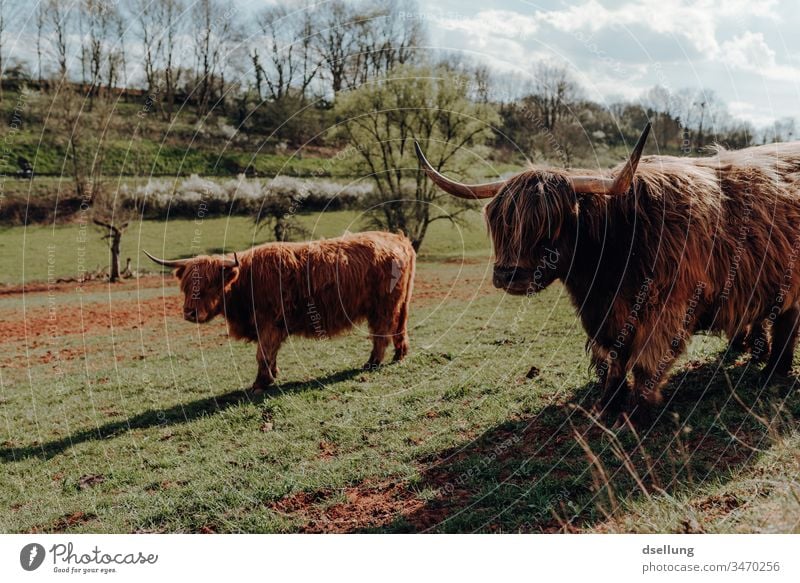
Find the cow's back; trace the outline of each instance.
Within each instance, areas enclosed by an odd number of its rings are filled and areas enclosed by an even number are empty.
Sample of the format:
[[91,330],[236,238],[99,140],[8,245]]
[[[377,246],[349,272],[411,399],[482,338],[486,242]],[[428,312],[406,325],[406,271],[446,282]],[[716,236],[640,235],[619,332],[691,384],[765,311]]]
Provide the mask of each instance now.
[[637,177],[643,187],[638,191],[641,198],[635,203],[643,228],[635,248],[647,257],[646,261],[657,280],[656,284],[662,297],[683,295],[686,304],[697,301],[707,304],[714,328],[734,334],[742,322],[758,321],[774,310],[800,301],[800,271],[797,261],[800,245],[800,142],[761,146],[735,151],[720,150],[715,156],[704,158],[647,157],[643,159]]
[[402,236],[384,232],[369,232],[307,243],[272,243],[256,247],[241,255],[242,271],[238,285],[240,299],[249,304],[250,328],[256,329],[256,320],[276,325],[288,332],[321,339],[338,334],[367,318],[394,294],[400,292],[396,284],[406,270],[413,267],[414,252],[408,239]]

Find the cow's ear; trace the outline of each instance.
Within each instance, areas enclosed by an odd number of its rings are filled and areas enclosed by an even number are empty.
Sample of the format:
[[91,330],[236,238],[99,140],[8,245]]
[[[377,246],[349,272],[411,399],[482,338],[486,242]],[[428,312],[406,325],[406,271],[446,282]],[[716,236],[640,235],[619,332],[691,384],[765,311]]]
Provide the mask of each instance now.
[[182,278],[186,268],[185,266],[181,266],[177,268],[176,268],[173,273],[176,278],[180,280]]
[[227,267],[223,269],[224,284],[226,287],[234,283],[238,279],[240,270],[239,267]]

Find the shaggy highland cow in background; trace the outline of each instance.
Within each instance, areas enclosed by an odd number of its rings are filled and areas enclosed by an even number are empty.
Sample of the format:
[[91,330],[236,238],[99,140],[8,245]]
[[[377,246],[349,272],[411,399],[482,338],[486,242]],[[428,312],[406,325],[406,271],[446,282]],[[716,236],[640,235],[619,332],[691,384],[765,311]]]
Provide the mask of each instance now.
[[[767,354],[766,376],[789,374],[797,337],[800,294],[800,142],[767,145],[736,151],[718,150],[714,156],[703,158],[650,156],[640,159],[649,128],[648,123],[628,162],[613,170],[614,179],[595,173],[560,170],[528,170],[506,180],[476,185],[453,182],[431,167],[417,145],[418,157],[429,177],[446,191],[461,198],[493,198],[484,210],[495,251],[494,285],[516,295],[537,292],[558,278],[564,283],[589,336],[588,346],[604,392],[597,406],[612,421],[624,412],[640,425],[650,422],[650,408],[661,401],[661,388],[692,333],[701,328],[724,333],[733,340],[752,328],[755,356]],[[762,322],[771,328],[771,349],[763,342]]]
[[230,334],[235,338],[257,342],[258,375],[252,387],[258,393],[273,382],[278,373],[276,357],[283,340],[294,334],[317,339],[325,339],[344,332],[360,321],[367,320],[373,344],[372,352],[365,367],[376,367],[381,363],[389,342],[394,343],[394,361],[403,360],[409,349],[407,329],[408,313],[412,290],[416,256],[409,240],[403,236],[384,232],[367,232],[334,239],[305,243],[271,243],[258,246],[229,258],[204,256],[170,261],[146,255],[159,264],[174,268],[184,296],[183,317],[190,322],[205,323],[221,313],[226,318]]

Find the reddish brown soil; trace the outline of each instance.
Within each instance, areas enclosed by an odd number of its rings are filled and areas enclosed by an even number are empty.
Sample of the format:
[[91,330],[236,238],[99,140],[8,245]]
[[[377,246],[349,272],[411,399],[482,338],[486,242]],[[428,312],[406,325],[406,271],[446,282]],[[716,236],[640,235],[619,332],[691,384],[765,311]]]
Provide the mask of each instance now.
[[51,311],[46,307],[39,307],[27,310],[23,319],[18,312],[0,311],[0,337],[5,341],[12,341],[36,338],[49,335],[60,337],[67,335],[104,333],[112,329],[132,329],[147,325],[162,323],[165,317],[169,318],[179,316],[182,304],[181,298],[176,295],[160,298],[152,298],[136,303],[123,303],[117,302],[84,304],[83,307],[61,306]]
[[273,509],[279,512],[302,518],[304,523],[300,531],[310,533],[342,533],[385,525],[393,521],[399,516],[405,516],[420,511],[426,503],[417,497],[405,485],[391,482],[385,482],[377,485],[363,484],[346,489],[344,493],[345,501],[325,507],[324,502],[333,494],[329,491],[324,491],[312,493],[300,492],[285,498],[272,505]]
[[[80,284],[76,281],[60,282],[49,284],[45,282],[35,282],[18,285],[0,285],[0,296],[53,292],[51,293],[72,293],[79,289],[86,293],[91,293],[107,289],[111,292],[133,290],[139,288],[151,288],[160,287],[165,277],[158,275],[151,275],[135,279],[128,279],[118,283],[110,284],[106,281],[96,280],[86,281]],[[168,277],[167,284],[171,281]]]
[[[61,337],[70,335],[106,333],[112,329],[127,330],[145,327],[157,329],[165,319],[180,318],[182,302],[177,286],[168,284],[162,297],[149,298],[138,302],[120,302],[113,299],[79,305],[76,294],[74,302],[67,295],[76,293],[77,283],[56,284],[30,284],[0,288],[0,295],[24,295],[28,297],[47,294],[49,298],[55,293],[56,299],[48,305],[27,309],[23,316],[20,310],[0,309],[0,342],[28,341],[31,348],[38,347],[37,339],[48,336]],[[417,305],[428,305],[448,299],[467,300],[494,292],[490,283],[474,277],[461,277],[454,287],[452,281],[436,277],[426,280],[418,274],[415,284],[413,303]],[[107,289],[111,292],[160,289],[165,284],[161,276],[149,276],[112,285],[105,282],[87,282],[81,285],[82,292],[96,292]],[[80,353],[66,353],[59,355],[66,359],[80,357]],[[55,355],[41,357],[45,363]]]
[[412,303],[430,304],[449,299],[463,301],[467,301],[498,292],[492,287],[491,280],[478,277],[461,277],[455,282],[434,278],[427,280],[421,278],[418,273],[415,281],[412,299]]
[[78,511],[70,514],[66,514],[55,521],[52,524],[34,527],[28,532],[33,533],[55,533],[64,532],[75,526],[86,524],[97,518],[95,514]]
[[425,488],[433,492],[433,499],[426,501],[420,498],[414,488],[402,481],[366,482],[347,488],[343,493],[345,501],[325,504],[337,494],[330,489],[310,493],[303,491],[288,496],[271,505],[272,510],[300,519],[302,532],[315,533],[342,533],[362,531],[389,525],[402,519],[409,529],[415,532],[423,532],[434,527],[466,505],[470,497],[470,491],[456,484],[448,468],[451,462],[468,454],[461,452],[446,457],[447,464],[440,464],[438,459],[433,465],[421,471]]

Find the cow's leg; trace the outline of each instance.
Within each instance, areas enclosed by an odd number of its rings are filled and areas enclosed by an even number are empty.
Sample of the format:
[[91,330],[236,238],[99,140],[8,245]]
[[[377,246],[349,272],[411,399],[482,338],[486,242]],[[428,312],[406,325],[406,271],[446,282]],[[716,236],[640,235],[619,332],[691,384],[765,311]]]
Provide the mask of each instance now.
[[787,376],[791,369],[794,351],[797,341],[800,309],[796,304],[778,316],[772,326],[772,344],[769,358],[764,372],[768,378],[775,376]]
[[395,350],[393,360],[395,362],[402,360],[407,354],[409,350],[409,340],[407,331],[408,313],[408,306],[410,299],[407,295],[401,306],[395,325],[395,332],[392,338]]
[[634,385],[629,397],[626,412],[632,423],[639,428],[648,428],[653,424],[652,410],[663,402],[662,389],[668,378],[668,374],[675,362],[685,350],[686,342],[682,334],[678,339],[674,339],[670,344],[670,348],[661,353],[661,357],[657,358],[654,350],[646,350],[640,357],[639,361],[633,368]]
[[626,408],[626,414],[634,426],[644,429],[650,427],[653,421],[652,413],[654,408],[663,402],[662,389],[675,362],[684,352],[686,345],[686,340],[690,333],[684,329],[669,337],[665,332],[661,334],[652,333],[645,343],[637,352],[637,357],[632,369],[634,382]]
[[285,334],[271,327],[263,328],[259,331],[257,355],[258,371],[256,379],[252,386],[252,390],[256,393],[262,392],[267,387],[273,384],[278,373],[277,360],[277,353],[283,340],[285,339]]
[[602,391],[599,401],[595,406],[595,411],[602,416],[606,423],[613,424],[622,411],[629,395],[630,389],[627,378],[625,362],[615,353],[611,352],[597,368],[598,376]]
[[751,326],[743,326],[734,336],[729,343],[729,350],[736,353],[745,352],[748,347],[751,334]]
[[770,338],[764,320],[750,326],[750,331],[748,335],[747,342],[748,347],[755,362],[764,363],[769,360],[770,352]]
[[369,318],[369,328],[373,344],[373,348],[368,361],[364,366],[365,369],[377,368],[384,359],[386,349],[392,337],[394,336],[392,326],[393,320],[389,314],[380,314],[380,316]]

